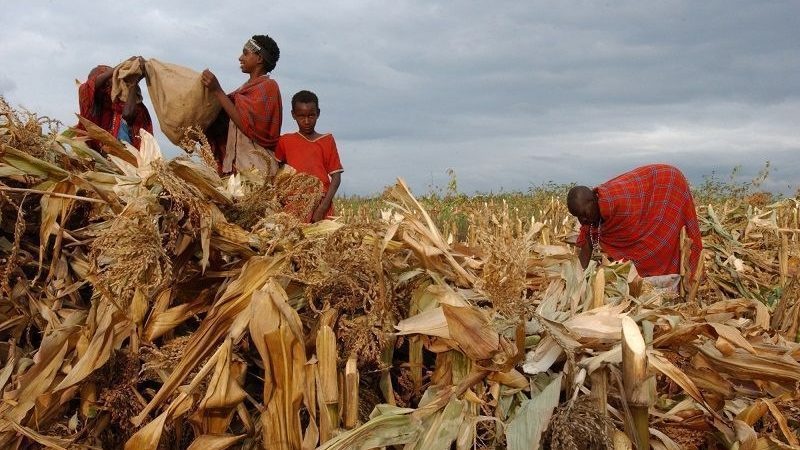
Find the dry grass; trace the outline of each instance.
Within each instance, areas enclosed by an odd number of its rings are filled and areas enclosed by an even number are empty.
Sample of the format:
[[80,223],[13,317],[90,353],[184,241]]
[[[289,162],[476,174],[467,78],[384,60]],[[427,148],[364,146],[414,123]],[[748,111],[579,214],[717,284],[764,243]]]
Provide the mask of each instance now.
[[[346,432],[332,423],[326,444],[335,449],[370,436],[374,447],[393,447],[401,439],[446,448],[454,444],[444,431],[470,432],[479,448],[505,445],[510,427],[505,426],[544,381],[561,371],[571,383],[568,392],[582,392],[581,369],[591,370],[590,357],[606,358],[601,366],[617,370],[611,350],[618,341],[619,314],[631,316],[651,331],[663,360],[651,359],[660,396],[692,398],[692,385],[674,374],[699,364],[729,385],[741,386],[734,401],[707,408],[689,404],[694,425],[728,427],[737,410],[769,395],[795,432],[798,428],[795,351],[797,302],[786,300],[797,293],[793,261],[800,258],[796,199],[765,205],[763,198],[724,201],[698,209],[707,241],[709,276],[695,304],[686,306],[648,291],[643,297],[619,266],[605,266],[604,310],[590,309],[595,273],[576,270],[574,256],[547,257],[541,248],[564,248],[564,241],[577,231],[557,191],[471,198],[453,192],[417,201],[400,182],[387,195],[394,213],[381,217],[376,209],[352,214],[344,207],[344,221],[303,225],[320,198],[318,180],[285,172],[272,177],[242,173],[236,199],[225,182],[212,172],[209,149],[198,133],[187,135],[187,145],[207,164],[155,161],[150,175],[137,178],[108,158],[89,168],[84,158],[48,147],[48,135],[24,120],[6,120],[0,139],[37,147],[18,157],[33,175],[2,177],[6,187],[61,182],[83,207],[39,200],[43,192],[3,196],[0,244],[6,303],[0,304],[0,378],[4,401],[0,405],[0,446],[53,446],[25,429],[75,440],[70,444],[117,448],[153,440],[149,448],[187,448],[200,433],[246,434],[243,449],[281,440],[298,443],[326,418],[336,418],[352,403],[340,389],[345,359],[355,356],[360,377],[358,416],[365,425]],[[545,437],[547,448],[608,448],[610,432],[624,427],[601,416],[589,399],[564,400],[549,398],[556,410]],[[702,446],[699,436],[666,420],[668,406],[656,402],[652,421],[681,446]],[[55,218],[48,241],[40,244],[42,205],[65,208]],[[765,415],[754,427],[759,436],[779,436],[778,424]],[[130,427],[130,419],[146,426],[162,413],[171,416],[156,430]],[[315,348],[321,323],[332,326],[322,334],[337,347]],[[383,407],[369,420],[374,405],[394,401],[414,412]],[[713,396],[707,380],[693,402],[703,404]],[[608,385],[610,404],[619,408],[620,387]],[[552,354],[552,363],[534,359],[538,350]],[[438,427],[432,435],[411,425],[422,423]],[[13,128],[42,135],[28,140]],[[315,401],[324,387],[331,391],[324,402]],[[395,335],[401,326],[412,329],[407,336]],[[0,162],[5,165],[10,153],[5,146]],[[112,300],[127,316],[107,307]],[[328,373],[317,379],[323,360]],[[158,323],[160,334],[147,336]]]
[[10,299],[12,295],[11,279],[19,279],[14,275],[18,267],[18,260],[22,236],[26,228],[25,213],[23,207],[27,196],[23,197],[19,205],[15,205],[13,201],[4,194],[0,195],[4,205],[16,206],[17,212],[13,230],[13,241],[11,251],[4,258],[5,265],[2,271],[2,279],[0,279],[0,288]]
[[57,133],[61,123],[56,120],[46,117],[41,117],[32,112],[15,110],[0,95],[0,143],[23,151],[47,162],[65,164],[71,168],[77,168],[72,166],[69,159],[63,157],[55,150]]
[[190,155],[194,154],[198,154],[203,162],[210,168],[217,170],[217,163],[214,157],[213,152],[207,138],[201,129],[197,127],[188,127],[184,132],[184,136],[178,146]]
[[110,415],[111,423],[122,429],[129,429],[128,437],[135,430],[131,429],[129,420],[137,414],[143,405],[137,400],[137,385],[140,380],[140,371],[141,365],[137,356],[118,351],[108,364],[94,375],[91,381],[97,384],[99,393],[98,398],[98,408]]
[[570,402],[557,408],[554,413],[544,437],[543,448],[548,449],[583,450],[613,449],[613,444],[609,434],[614,427],[610,419],[602,414],[597,407],[596,403],[589,397],[580,397],[574,402]]
[[116,217],[109,225],[93,242],[90,248],[89,258],[91,262],[91,271],[96,276],[95,286],[99,293],[108,300],[116,304],[121,311],[127,311],[137,289],[148,299],[172,281],[172,262],[162,246],[162,240],[157,224],[154,219],[145,209],[131,205],[124,213]]
[[688,450],[698,450],[706,448],[708,431],[700,430],[695,430],[677,425],[661,424],[655,426],[683,449]]
[[321,183],[316,177],[306,174],[294,174],[290,172],[280,172],[274,177],[254,177],[249,179],[245,178],[246,192],[243,197],[236,200],[234,204],[226,209],[226,215],[233,222],[248,230],[261,229],[271,222],[279,222],[283,219],[274,219],[270,216],[281,214],[290,216],[296,219],[296,223],[308,222],[312,214],[322,197],[322,190]]
[[380,354],[387,344],[392,325],[400,318],[402,304],[394,295],[394,287],[388,274],[389,262],[378,258],[375,246],[375,239],[366,239],[367,236],[377,237],[380,233],[378,225],[355,225],[344,226],[295,254],[293,260],[297,271],[295,277],[306,285],[305,294],[309,307],[316,313],[334,309],[339,317],[334,329],[344,344],[341,348],[343,360],[355,354],[361,367],[375,368],[380,366]]
[[482,209],[472,214],[470,224],[471,232],[469,246],[482,250],[483,264],[480,281],[476,286],[486,294],[494,310],[510,319],[523,321],[531,318],[534,307],[528,292],[528,258],[536,242],[531,235],[523,233],[521,220],[512,218],[506,204],[501,210],[490,210],[486,204]]
[[184,220],[188,220],[188,226],[184,229],[197,235],[205,228],[209,227],[212,219],[212,215],[208,201],[199,188],[185,181],[174,173],[163,161],[152,162],[155,177],[164,190],[163,200],[167,202],[169,211],[181,224]]
[[142,377],[146,379],[159,380],[162,375],[169,375],[177,364],[183,357],[185,347],[190,338],[189,334],[173,338],[167,341],[162,346],[146,346],[141,349],[142,369]]
[[300,174],[293,174],[279,173],[274,182],[274,188],[277,194],[277,198],[284,212],[294,216],[299,220],[306,222],[310,221],[312,214],[319,203],[323,195],[321,181],[312,175],[299,173]]
[[278,213],[282,208],[277,196],[274,190],[270,184],[265,183],[260,185],[251,187],[248,193],[244,195],[241,199],[236,200],[234,204],[226,210],[226,215],[232,223],[235,223],[247,230],[255,229],[257,224],[267,216]]

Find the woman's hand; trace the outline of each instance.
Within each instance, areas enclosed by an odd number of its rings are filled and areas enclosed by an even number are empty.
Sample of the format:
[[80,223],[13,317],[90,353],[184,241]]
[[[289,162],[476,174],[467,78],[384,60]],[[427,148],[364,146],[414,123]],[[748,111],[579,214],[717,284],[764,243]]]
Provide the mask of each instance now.
[[204,86],[206,86],[211,92],[217,91],[221,91],[222,89],[215,75],[207,69],[202,72],[201,80]]

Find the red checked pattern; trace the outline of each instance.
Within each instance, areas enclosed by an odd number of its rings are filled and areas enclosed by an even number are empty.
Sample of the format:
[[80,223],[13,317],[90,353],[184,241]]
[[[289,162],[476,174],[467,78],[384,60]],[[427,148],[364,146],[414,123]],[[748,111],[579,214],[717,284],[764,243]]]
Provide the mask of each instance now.
[[[600,211],[604,220],[601,226],[600,243],[602,250],[615,260],[632,260],[641,276],[676,274],[680,272],[680,227],[686,227],[688,237],[692,240],[690,266],[693,272],[699,260],[702,244],[694,203],[686,179],[678,169],[668,165],[656,164],[641,167],[621,175],[595,188],[598,195]],[[585,242],[589,227],[582,225],[578,242],[580,246]]]

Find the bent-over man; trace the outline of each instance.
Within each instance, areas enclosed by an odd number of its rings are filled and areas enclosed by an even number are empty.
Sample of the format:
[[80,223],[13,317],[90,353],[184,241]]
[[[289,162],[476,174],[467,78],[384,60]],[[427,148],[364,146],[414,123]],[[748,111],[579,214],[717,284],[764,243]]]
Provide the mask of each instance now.
[[578,218],[581,228],[577,243],[580,249],[580,261],[585,268],[593,254],[597,255],[601,250],[614,260],[629,260],[634,263],[640,275],[647,277],[680,273],[681,259],[681,228],[685,226],[687,235],[692,240],[688,274],[692,274],[698,264],[702,248],[702,243],[693,199],[686,179],[677,168],[662,163],[640,167],[618,176],[592,189],[585,186],[576,186],[569,191],[567,200],[569,212]]

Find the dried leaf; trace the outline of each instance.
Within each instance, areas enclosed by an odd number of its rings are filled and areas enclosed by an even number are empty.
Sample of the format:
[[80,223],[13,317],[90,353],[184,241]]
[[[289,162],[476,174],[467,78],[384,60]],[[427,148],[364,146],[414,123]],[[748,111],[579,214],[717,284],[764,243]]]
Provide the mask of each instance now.
[[558,406],[561,387],[562,375],[560,374],[552,380],[542,392],[528,400],[524,400],[514,416],[510,421],[506,429],[506,438],[509,450],[526,450],[539,448],[542,434],[546,429],[554,410]]
[[500,339],[498,334],[492,327],[490,322],[483,312],[473,307],[459,307],[443,304],[442,309],[447,322],[450,334],[467,356],[472,359],[478,361],[490,359],[500,351]]

